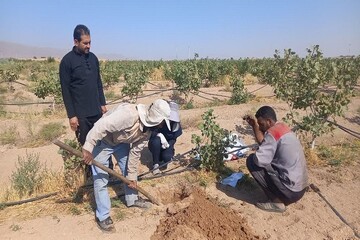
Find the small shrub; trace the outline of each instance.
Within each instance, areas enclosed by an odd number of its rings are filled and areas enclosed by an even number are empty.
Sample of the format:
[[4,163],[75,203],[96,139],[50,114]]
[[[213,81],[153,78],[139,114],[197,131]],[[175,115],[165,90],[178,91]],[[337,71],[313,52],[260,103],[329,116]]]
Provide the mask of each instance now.
[[194,108],[194,104],[192,99],[183,105],[183,109],[193,109]]
[[72,215],[80,215],[81,213],[81,211],[77,206],[73,205],[69,207],[71,208],[69,209]]
[[[84,181],[86,181],[85,177],[81,177],[85,175],[85,166],[86,166],[82,158],[75,156],[71,154],[67,151],[63,149],[59,149],[58,153],[62,156],[64,163],[65,181],[67,186],[73,188],[77,188],[77,186],[83,184]],[[76,139],[70,140],[65,138],[64,143],[72,147],[73,148],[81,151],[81,146]]]
[[245,103],[249,100],[250,96],[250,95],[246,90],[244,87],[243,79],[240,76],[236,75],[231,78],[231,87],[233,88],[232,95],[229,101],[229,104],[232,105],[243,103]]
[[11,180],[13,188],[17,191],[20,197],[27,195],[31,195],[37,187],[41,185],[42,179],[40,171],[41,169],[41,165],[39,159],[39,154],[26,154],[26,158],[18,157],[18,161],[15,172],[13,172],[11,176]]
[[38,134],[38,138],[47,141],[51,141],[56,138],[60,137],[65,131],[64,126],[60,123],[49,123],[44,125],[43,125]]
[[317,151],[319,157],[324,160],[334,157],[334,155],[330,148],[327,147],[323,145],[319,145],[321,146],[318,146]]
[[227,131],[219,126],[215,121],[216,118],[213,114],[213,109],[210,109],[202,115],[203,122],[200,127],[201,132],[201,136],[193,134],[192,137],[192,143],[195,143],[199,149],[201,159],[201,163],[200,167],[210,171],[220,172],[224,167],[224,163],[223,159],[225,154],[225,147],[229,145],[228,138],[225,138]]
[[19,132],[18,134],[16,126],[13,126],[8,129],[5,129],[0,135],[0,140],[1,144],[11,144],[15,145],[16,142],[19,137]]

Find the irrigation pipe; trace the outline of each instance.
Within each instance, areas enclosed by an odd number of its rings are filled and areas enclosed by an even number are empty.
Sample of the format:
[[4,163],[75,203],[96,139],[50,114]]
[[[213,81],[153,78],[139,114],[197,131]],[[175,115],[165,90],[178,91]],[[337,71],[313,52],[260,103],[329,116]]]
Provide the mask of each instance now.
[[57,195],[58,193],[59,192],[55,192],[51,193],[42,195],[32,198],[18,201],[10,202],[0,203],[0,206],[8,207],[11,206],[18,205],[31,202],[39,200],[53,196]]
[[313,184],[310,184],[310,188],[320,196],[326,203],[336,215],[337,216],[341,219],[340,220],[352,229],[356,237],[360,239],[360,235],[353,226],[348,223],[342,216],[330,203],[323,195],[318,187]]

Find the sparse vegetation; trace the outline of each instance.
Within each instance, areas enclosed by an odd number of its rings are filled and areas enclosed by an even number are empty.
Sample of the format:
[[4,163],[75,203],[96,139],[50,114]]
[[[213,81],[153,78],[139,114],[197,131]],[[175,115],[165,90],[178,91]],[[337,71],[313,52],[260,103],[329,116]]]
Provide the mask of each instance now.
[[199,150],[201,161],[200,167],[205,169],[214,171],[219,173],[224,167],[224,162],[223,160],[225,148],[228,144],[228,139],[224,137],[227,135],[227,131],[219,126],[215,121],[216,118],[213,114],[213,109],[210,109],[202,115],[203,122],[200,127],[201,131],[201,136],[194,134],[192,136],[192,143],[195,143]]
[[15,145],[17,140],[19,139],[19,134],[16,126],[12,126],[8,129],[3,130],[0,135],[0,140],[1,144],[10,144]]
[[15,172],[12,173],[11,180],[13,188],[16,190],[20,197],[22,197],[25,195],[30,195],[34,192],[36,188],[39,188],[42,183],[42,177],[41,169],[42,167],[39,161],[39,154],[30,154],[32,153],[26,155],[26,158],[18,157],[17,166]]

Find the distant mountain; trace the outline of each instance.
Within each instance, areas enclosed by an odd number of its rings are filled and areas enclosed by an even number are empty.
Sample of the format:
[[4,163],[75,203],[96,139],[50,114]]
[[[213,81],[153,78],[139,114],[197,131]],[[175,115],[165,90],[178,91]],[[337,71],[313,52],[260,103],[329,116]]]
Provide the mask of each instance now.
[[[0,58],[13,58],[24,59],[43,58],[52,57],[60,59],[70,50],[68,49],[59,49],[53,48],[39,47],[24,45],[10,42],[0,41]],[[118,60],[125,59],[125,57],[121,55],[117,54],[101,54],[95,53],[99,59]]]

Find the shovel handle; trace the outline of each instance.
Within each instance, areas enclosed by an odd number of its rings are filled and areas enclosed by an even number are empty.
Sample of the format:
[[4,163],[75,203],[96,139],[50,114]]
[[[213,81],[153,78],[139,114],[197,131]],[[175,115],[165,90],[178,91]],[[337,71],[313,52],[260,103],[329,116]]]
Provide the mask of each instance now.
[[[125,177],[117,172],[113,170],[94,160],[93,160],[91,164],[114,176],[116,177],[126,184],[130,184],[132,182]],[[76,149],[75,149],[59,140],[56,139],[52,142],[56,145],[65,150],[78,157],[82,158],[83,156],[82,152]],[[137,186],[137,190],[149,199],[149,200],[157,205],[161,205],[161,203],[142,188],[138,185]]]

